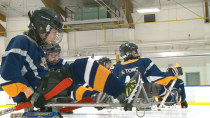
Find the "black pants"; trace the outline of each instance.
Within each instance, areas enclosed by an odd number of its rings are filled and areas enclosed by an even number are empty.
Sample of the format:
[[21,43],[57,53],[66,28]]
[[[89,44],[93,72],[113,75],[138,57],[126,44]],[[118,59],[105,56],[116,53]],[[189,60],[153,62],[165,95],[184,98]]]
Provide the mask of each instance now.
[[[150,99],[151,97],[159,95],[159,91],[161,90],[161,85],[154,83],[143,83],[143,85],[147,94],[147,95]],[[144,98],[143,92],[141,91],[139,95],[139,98]]]

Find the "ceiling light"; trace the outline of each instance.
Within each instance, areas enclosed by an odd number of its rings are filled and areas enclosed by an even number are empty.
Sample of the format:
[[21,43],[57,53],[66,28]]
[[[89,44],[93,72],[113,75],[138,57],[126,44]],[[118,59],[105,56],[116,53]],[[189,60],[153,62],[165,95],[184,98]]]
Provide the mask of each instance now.
[[139,9],[137,10],[140,14],[141,13],[154,12],[156,12],[161,11],[157,8],[152,8],[150,9]]

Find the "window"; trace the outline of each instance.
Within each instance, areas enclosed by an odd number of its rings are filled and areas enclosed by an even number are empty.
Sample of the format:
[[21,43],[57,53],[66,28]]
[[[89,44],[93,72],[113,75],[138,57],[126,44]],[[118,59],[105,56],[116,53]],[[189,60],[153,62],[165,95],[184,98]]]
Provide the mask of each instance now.
[[186,73],[186,82],[187,80],[186,85],[200,85],[200,72],[194,72],[190,73]]
[[145,14],[144,16],[144,20],[145,24],[147,22],[155,22],[156,21],[155,18],[155,14]]

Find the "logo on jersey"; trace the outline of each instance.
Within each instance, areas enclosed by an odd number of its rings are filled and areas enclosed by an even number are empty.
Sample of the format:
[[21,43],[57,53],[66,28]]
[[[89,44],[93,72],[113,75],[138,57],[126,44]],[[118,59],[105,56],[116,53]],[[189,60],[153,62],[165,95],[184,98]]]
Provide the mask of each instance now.
[[44,67],[44,70],[48,70],[47,61],[46,63],[46,59],[47,58],[43,57],[42,56],[40,65]]
[[122,75],[131,73],[135,72],[139,70],[138,67],[135,67],[131,68],[125,69],[121,71]]

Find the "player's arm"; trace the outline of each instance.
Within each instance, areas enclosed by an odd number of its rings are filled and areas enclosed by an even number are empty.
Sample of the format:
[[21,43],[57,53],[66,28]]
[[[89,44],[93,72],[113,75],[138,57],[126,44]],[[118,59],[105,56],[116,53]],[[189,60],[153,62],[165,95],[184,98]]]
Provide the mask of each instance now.
[[148,81],[151,82],[152,82],[163,79],[164,78],[171,76],[174,76],[174,73],[172,71],[166,72],[164,72],[160,71],[160,70],[150,59],[146,58],[144,60],[145,72],[146,73],[144,73],[147,78]]
[[20,92],[24,92],[26,95],[26,97],[29,97],[33,92],[30,88],[30,86],[28,82],[22,74],[21,71],[25,69],[24,63],[26,62],[24,61],[28,61],[29,64],[30,59],[28,56],[27,51],[29,47],[28,46],[23,40],[13,38],[6,48],[6,50],[2,56],[1,73],[1,83],[2,87],[6,93],[12,97],[16,97]]
[[177,82],[179,82],[179,89],[181,90],[180,94],[182,99],[180,100],[185,100],[186,99],[186,95],[184,86],[184,82],[180,79],[178,79]]

